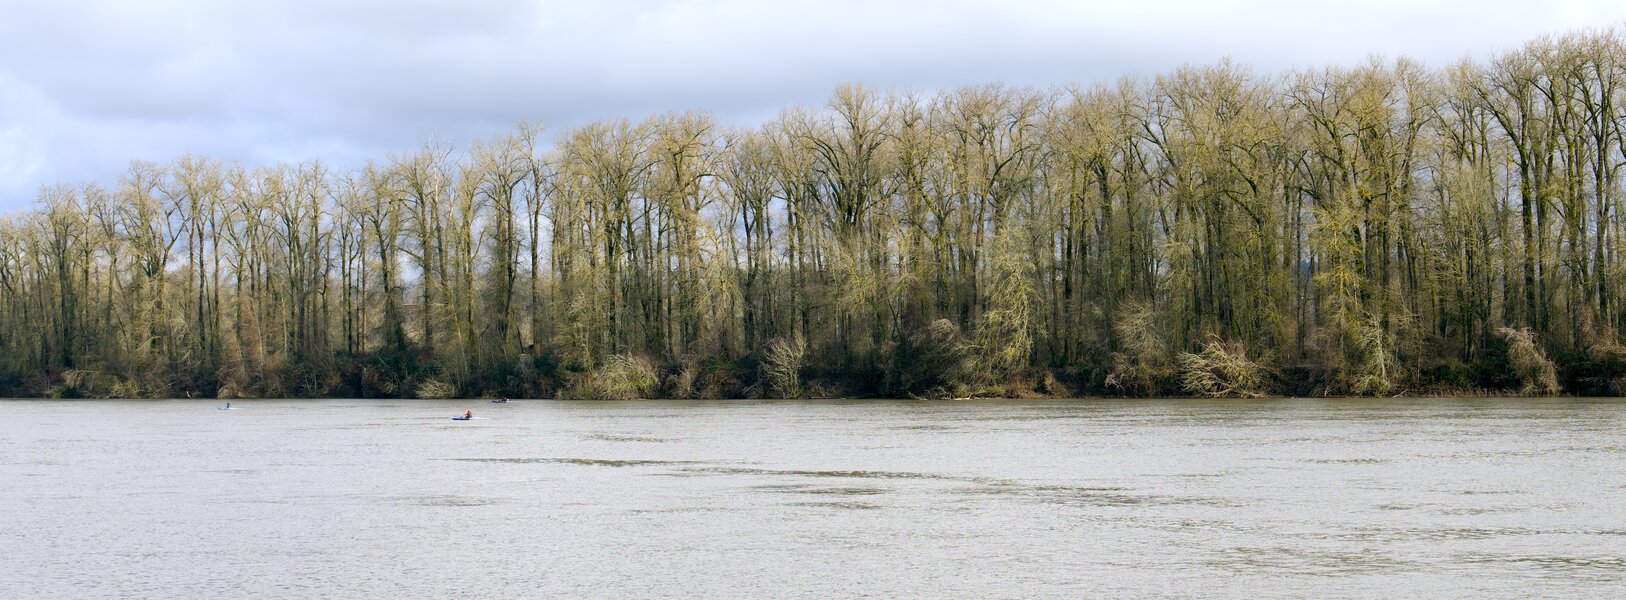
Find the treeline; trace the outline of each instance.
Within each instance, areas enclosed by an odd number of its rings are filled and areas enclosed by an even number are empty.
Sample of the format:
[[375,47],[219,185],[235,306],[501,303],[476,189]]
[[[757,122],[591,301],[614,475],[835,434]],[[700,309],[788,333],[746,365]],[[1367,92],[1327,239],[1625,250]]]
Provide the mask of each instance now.
[[191,156],[164,165],[134,163],[111,190],[94,184],[44,187],[37,209],[0,223],[0,393],[106,396],[526,396],[541,397],[1069,394],[1389,394],[1461,391],[1626,394],[1626,288],[1620,170],[1626,159],[1626,45],[1619,29],[1539,39],[1489,60],[1429,69],[1405,59],[1263,77],[1233,63],[1189,67],[1149,80],[1040,90],[981,86],[925,95],[842,86],[821,109],[791,108],[760,128],[728,128],[699,112],[588,124],[551,138],[530,122],[459,152],[437,144],[348,172],[318,163],[252,169]]

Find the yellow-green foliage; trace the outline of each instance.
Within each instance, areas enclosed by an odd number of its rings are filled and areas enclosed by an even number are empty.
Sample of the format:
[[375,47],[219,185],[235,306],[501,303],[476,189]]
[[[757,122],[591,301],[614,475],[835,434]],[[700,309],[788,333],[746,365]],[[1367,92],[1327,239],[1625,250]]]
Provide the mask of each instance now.
[[1401,368],[1397,363],[1393,349],[1392,340],[1386,339],[1383,328],[1374,321],[1365,324],[1357,329],[1356,347],[1361,356],[1358,368],[1352,373],[1349,388],[1354,394],[1369,395],[1383,395],[1394,389],[1395,382],[1401,373]]
[[1263,395],[1265,382],[1263,369],[1247,357],[1245,346],[1239,342],[1227,342],[1212,338],[1199,353],[1180,353],[1176,358],[1180,371],[1181,386],[1186,392],[1196,396],[1215,397],[1258,397]]
[[977,328],[976,337],[981,370],[985,377],[996,379],[1008,375],[1027,363],[1034,344],[1033,317],[1035,289],[1028,271],[1032,259],[1022,256],[1014,232],[997,242],[994,254],[993,279],[989,289],[990,304]]
[[1163,327],[1159,320],[1159,313],[1147,302],[1134,302],[1126,305],[1120,309],[1114,328],[1122,351],[1113,353],[1110,369],[1105,382],[1107,388],[1135,394],[1155,393],[1174,373]]
[[216,391],[216,399],[238,399],[248,397],[234,381],[227,380],[222,383]]
[[699,390],[697,384],[701,371],[699,365],[692,359],[683,361],[681,368],[669,377],[667,388],[671,398],[684,399],[699,397]]
[[142,397],[142,388],[139,382],[134,379],[123,379],[113,385],[110,391],[110,397],[117,398],[138,398]]
[[658,384],[657,372],[648,358],[625,354],[618,354],[608,357],[604,366],[592,372],[577,375],[562,396],[573,399],[608,400],[625,400],[651,397],[655,395]]
[[101,371],[78,369],[64,371],[62,375],[65,386],[83,396],[89,397],[102,398],[114,396],[113,390],[120,381],[114,376]]
[[457,397],[457,385],[432,379],[419,385],[416,391],[419,398],[430,399],[445,399]]
[[803,392],[801,384],[800,373],[805,357],[805,344],[800,336],[791,339],[777,338],[769,343],[767,352],[763,360],[763,379],[769,385],[770,391],[774,396],[784,398],[799,398]]
[[1537,345],[1534,334],[1527,328],[1516,329],[1503,327],[1496,332],[1507,342],[1507,362],[1509,367],[1522,383],[1521,394],[1529,396],[1542,395],[1556,395],[1559,391],[1555,365]]

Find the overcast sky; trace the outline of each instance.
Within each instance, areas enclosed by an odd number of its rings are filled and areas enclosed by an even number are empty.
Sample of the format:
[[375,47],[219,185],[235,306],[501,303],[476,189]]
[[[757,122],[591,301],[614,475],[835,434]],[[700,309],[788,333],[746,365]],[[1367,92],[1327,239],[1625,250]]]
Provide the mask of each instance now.
[[1626,19],[1626,1],[1450,0],[1316,0],[932,1],[613,0],[604,2],[537,0],[282,0],[271,2],[196,0],[0,0],[0,214],[30,206],[42,183],[114,182],[132,159],[166,161],[188,152],[255,165],[318,158],[345,167],[442,139],[461,147],[523,118],[540,119],[555,132],[586,121],[701,108],[730,123],[757,124],[786,106],[819,104],[840,82],[858,81],[884,88],[932,89],[995,81],[1024,86],[1114,80],[1126,74],[1152,76],[1186,63],[1211,63],[1227,55],[1266,74],[1304,66],[1353,64],[1372,54],[1412,56],[1436,67],[1464,57],[1482,58],[1544,33],[1620,24]]

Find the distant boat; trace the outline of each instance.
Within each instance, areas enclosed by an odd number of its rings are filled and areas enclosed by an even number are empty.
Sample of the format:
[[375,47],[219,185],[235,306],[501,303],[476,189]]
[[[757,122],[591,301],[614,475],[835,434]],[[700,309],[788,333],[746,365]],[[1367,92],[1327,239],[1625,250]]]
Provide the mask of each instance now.
[[493,399],[489,401],[492,403],[506,403],[510,402],[508,398],[503,398],[501,399]]
[[473,418],[469,416],[457,416],[455,417],[451,417],[451,420],[464,421],[470,420]]

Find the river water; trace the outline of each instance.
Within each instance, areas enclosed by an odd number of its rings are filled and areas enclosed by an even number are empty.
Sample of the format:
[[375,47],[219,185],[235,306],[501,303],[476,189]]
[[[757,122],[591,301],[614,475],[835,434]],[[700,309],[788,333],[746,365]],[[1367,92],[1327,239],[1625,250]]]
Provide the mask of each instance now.
[[[438,597],[704,598],[1453,597],[1626,597],[1626,402],[1615,400],[1235,400],[1101,400],[1013,402],[806,401],[761,402],[349,401],[241,401],[229,412],[212,401],[0,401],[0,598]],[[476,421],[447,419],[472,408]]]

